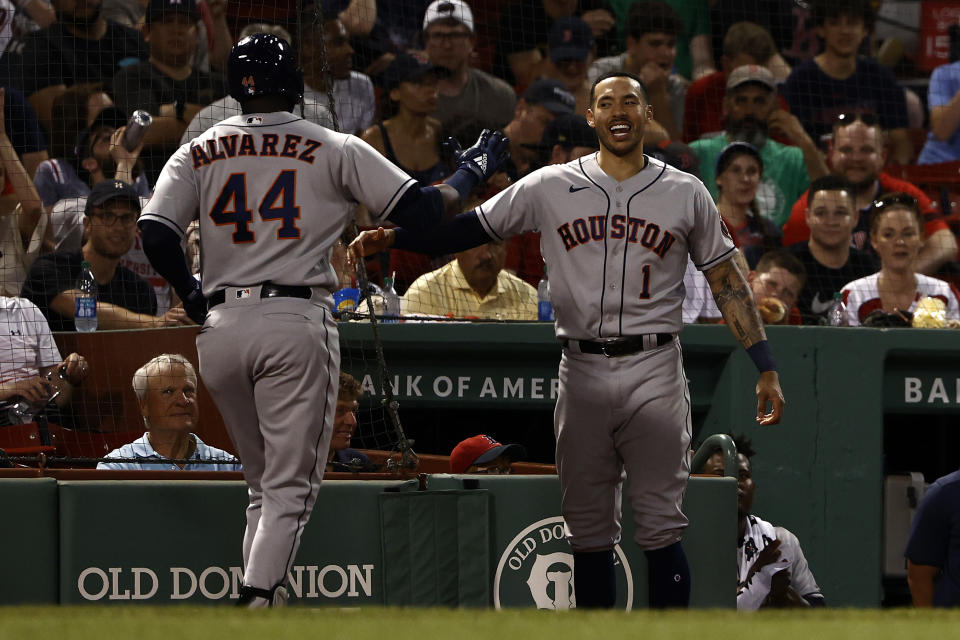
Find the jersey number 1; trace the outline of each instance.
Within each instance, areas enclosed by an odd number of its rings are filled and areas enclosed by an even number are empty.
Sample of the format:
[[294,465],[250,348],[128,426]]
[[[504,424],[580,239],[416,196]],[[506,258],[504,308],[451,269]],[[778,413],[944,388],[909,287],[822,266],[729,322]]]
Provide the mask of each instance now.
[[[216,225],[233,225],[235,229],[232,235],[234,243],[255,243],[255,233],[249,228],[253,215],[247,206],[246,173],[233,173],[226,181],[209,214]],[[300,239],[300,231],[295,221],[300,218],[300,209],[296,204],[296,170],[285,170],[280,172],[258,206],[258,212],[262,220],[279,220],[283,223],[277,231],[277,239]]]

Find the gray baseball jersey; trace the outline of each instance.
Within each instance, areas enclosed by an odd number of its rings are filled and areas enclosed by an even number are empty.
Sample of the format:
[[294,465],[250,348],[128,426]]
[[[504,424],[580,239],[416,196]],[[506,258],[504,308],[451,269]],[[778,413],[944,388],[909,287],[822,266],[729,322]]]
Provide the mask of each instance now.
[[700,271],[731,257],[734,248],[708,191],[697,178],[649,157],[645,169],[620,184],[599,169],[596,152],[566,164],[549,166],[534,172],[481,205],[477,211],[484,228],[493,238],[505,238],[529,229],[541,231],[541,251],[548,268],[551,298],[556,316],[558,338],[593,339],[679,331],[682,326],[683,277],[689,255]]
[[336,278],[329,261],[330,249],[342,232],[358,200],[382,220],[414,181],[359,138],[334,132],[284,112],[235,116],[213,127],[178,150],[167,163],[141,219],[163,223],[183,237],[191,221],[199,216],[202,289],[212,303],[197,341],[201,375],[215,401],[242,462],[250,498],[243,548],[245,585],[266,590],[285,582],[318,493],[328,451],[336,405],[340,356],[337,329],[329,310]]
[[284,112],[232,117],[214,126],[174,153],[165,167],[141,219],[163,222],[183,237],[190,222],[199,215],[201,244],[203,293],[207,296],[227,286],[242,286],[269,281],[279,284],[336,288],[337,279],[328,259],[331,247],[343,231],[357,202],[363,202],[379,221],[387,216],[405,190],[416,182],[358,137],[337,133]]
[[[476,213],[490,236],[500,239],[525,230],[540,230],[542,254],[547,265],[558,338],[566,340],[559,371],[560,385],[555,416],[556,454],[568,540],[575,551],[610,548],[620,540],[620,503],[624,472],[636,522],[635,541],[645,549],[660,549],[678,541],[688,521],[680,509],[689,471],[688,453],[691,436],[690,404],[679,344],[674,334],[682,327],[683,279],[689,256],[701,271],[733,256],[734,246],[704,185],[692,176],[648,157],[644,169],[620,183],[600,169],[596,153],[562,165],[554,165],[538,170],[484,203]],[[583,349],[602,339],[642,336],[643,347],[628,355],[609,357]]]

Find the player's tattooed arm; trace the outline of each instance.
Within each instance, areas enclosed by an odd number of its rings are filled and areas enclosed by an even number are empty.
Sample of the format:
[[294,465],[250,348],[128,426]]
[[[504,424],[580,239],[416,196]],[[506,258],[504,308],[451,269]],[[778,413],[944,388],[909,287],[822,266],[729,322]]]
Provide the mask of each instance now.
[[759,313],[746,280],[735,259],[729,259],[704,272],[718,307],[732,332],[761,372],[756,386],[757,406],[756,421],[762,425],[772,425],[780,422],[785,403],[776,368]]
[[764,328],[752,294],[743,273],[737,263],[736,258],[732,258],[704,271],[706,277],[717,305],[730,329],[740,344],[746,349],[758,342],[766,339]]

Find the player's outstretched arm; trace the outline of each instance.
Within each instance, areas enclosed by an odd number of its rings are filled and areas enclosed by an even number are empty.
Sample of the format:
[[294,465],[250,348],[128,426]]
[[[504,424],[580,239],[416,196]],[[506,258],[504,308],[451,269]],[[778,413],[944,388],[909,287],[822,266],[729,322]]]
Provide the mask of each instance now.
[[400,199],[388,217],[391,222],[412,230],[425,231],[447,222],[461,213],[463,204],[477,185],[490,179],[509,158],[509,139],[500,132],[485,129],[474,145],[463,151],[452,137],[444,143],[455,159],[457,169],[443,184],[408,189]]
[[400,227],[389,229],[380,228],[363,232],[352,241],[348,248],[348,263],[354,266],[364,257],[394,248],[434,255],[455,253],[490,242],[494,239],[485,231],[474,210],[455,216],[451,221],[429,230],[418,232]]
[[[779,378],[762,322],[751,292],[745,278],[732,258],[704,271],[716,303],[732,333],[752,358],[761,373],[756,386],[757,402],[757,421],[762,425],[772,425],[780,422],[785,402],[779,382]],[[769,413],[765,411],[769,402],[771,409]]]

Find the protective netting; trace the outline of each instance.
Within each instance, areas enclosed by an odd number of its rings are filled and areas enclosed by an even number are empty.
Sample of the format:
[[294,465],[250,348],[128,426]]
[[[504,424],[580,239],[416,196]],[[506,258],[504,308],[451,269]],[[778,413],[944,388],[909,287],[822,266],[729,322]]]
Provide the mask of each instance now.
[[[142,436],[145,427],[131,381],[134,372],[159,353],[182,353],[196,366],[196,353],[188,319],[141,249],[135,221],[170,154],[210,126],[241,111],[228,94],[226,58],[233,43],[252,33],[267,31],[293,42],[303,70],[305,93],[295,115],[361,138],[424,185],[440,182],[455,172],[455,154],[442,144],[450,136],[466,149],[484,128],[503,129],[511,140],[511,160],[501,173],[472,193],[463,210],[470,210],[540,167],[591,156],[600,145],[586,119],[592,82],[606,72],[628,71],[642,78],[653,113],[643,141],[648,157],[701,177],[750,269],[748,279],[767,323],[950,327],[960,322],[956,235],[960,209],[960,114],[960,8],[949,2],[843,0],[839,2],[662,0],[323,1],[131,0],[0,0],[0,84],[3,88],[0,215],[0,382],[0,423],[41,418],[38,428],[0,426],[0,448],[31,455],[95,459]],[[403,428],[379,373],[390,363],[369,317],[370,309],[386,322],[550,322],[552,313],[539,233],[567,235],[575,245],[595,239],[597,211],[572,212],[568,229],[538,229],[454,255],[428,256],[393,250],[370,257],[364,265],[369,281],[334,255],[340,281],[337,304],[355,327],[343,350],[343,369],[358,376],[364,391],[351,448],[404,449]],[[92,258],[101,306],[96,339],[71,333],[82,259]],[[684,322],[719,321],[707,281],[692,264],[684,279]],[[215,408],[201,381],[199,436],[210,445],[233,450]],[[38,408],[15,407],[19,397],[41,405],[61,369],[76,388],[57,397],[46,428]],[[183,243],[194,272],[203,264],[202,237],[190,227]],[[584,293],[603,287],[600,267],[578,276]],[[374,228],[377,214],[359,205],[356,216],[360,228]],[[643,210],[625,220],[628,229],[642,229]],[[252,227],[276,223],[254,217]]]

